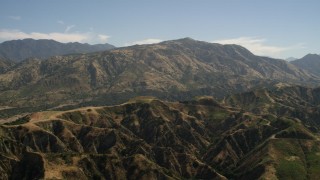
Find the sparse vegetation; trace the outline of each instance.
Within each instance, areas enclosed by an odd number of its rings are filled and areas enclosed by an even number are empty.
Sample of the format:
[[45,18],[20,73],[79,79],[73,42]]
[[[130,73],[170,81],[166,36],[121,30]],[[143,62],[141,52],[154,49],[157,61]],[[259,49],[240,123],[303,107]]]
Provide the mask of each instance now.
[[4,124],[7,125],[18,125],[23,124],[29,122],[30,118],[30,116],[28,115],[26,116],[22,116],[24,117],[19,118],[16,120],[12,122],[6,123]]

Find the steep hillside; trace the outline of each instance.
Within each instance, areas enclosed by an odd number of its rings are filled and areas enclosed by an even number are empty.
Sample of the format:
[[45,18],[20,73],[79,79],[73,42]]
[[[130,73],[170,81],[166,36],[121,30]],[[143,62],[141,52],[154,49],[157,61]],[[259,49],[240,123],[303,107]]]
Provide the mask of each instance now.
[[[127,179],[172,179],[191,178],[224,179],[222,175],[218,174],[214,169],[201,160],[200,152],[209,145],[211,132],[206,130],[205,122],[178,110],[175,108],[194,109],[194,111],[203,107],[185,106],[181,104],[168,104],[152,98],[145,97],[136,99],[118,106],[97,108],[91,107],[62,112],[43,112],[30,115],[8,125],[1,126],[1,152],[2,156],[0,170],[5,177],[14,179],[33,178],[58,178],[67,179],[72,178]],[[219,107],[209,106],[202,110],[229,114],[228,110]],[[13,172],[22,172],[17,174]]]
[[66,111],[47,111],[34,113],[7,124],[0,126],[0,171],[4,179],[49,179],[53,178],[68,179],[72,178],[83,179],[87,178],[110,179],[223,179],[227,178],[242,179],[276,178],[281,179],[317,179],[320,175],[319,168],[320,152],[319,129],[310,129],[303,120],[298,118],[291,114],[276,115],[271,112],[267,115],[256,114],[239,109],[227,107],[220,104],[210,97],[202,97],[194,100],[177,103],[164,102],[151,97],[138,97],[118,106],[96,107],[88,107]]
[[319,76],[320,74],[320,55],[314,54],[309,54],[300,59],[295,60],[289,63],[291,63],[295,65],[300,68],[308,70],[310,72]]
[[258,86],[268,86],[278,82],[288,82],[302,84],[310,84],[318,82],[319,78],[305,71],[299,69],[286,61],[256,56],[241,46],[233,45],[222,45],[193,40],[189,38],[163,42],[158,44],[126,47],[103,52],[62,56],[55,56],[43,61],[36,59],[29,59],[18,64],[0,76],[0,105],[18,107],[51,107],[69,104],[109,104],[120,103],[132,97],[139,95],[152,95],[162,99],[175,100],[187,100],[198,95],[211,95],[221,98],[228,94],[245,91]]
[[115,48],[113,45],[107,44],[101,44],[93,45],[77,43],[78,42],[72,43],[62,43],[52,40],[42,40],[26,39],[21,40],[17,40],[7,41],[0,44],[0,57],[6,58],[15,61],[19,62],[28,58],[36,58],[43,59],[48,58],[52,56],[79,53],[87,53],[92,52],[103,51]]

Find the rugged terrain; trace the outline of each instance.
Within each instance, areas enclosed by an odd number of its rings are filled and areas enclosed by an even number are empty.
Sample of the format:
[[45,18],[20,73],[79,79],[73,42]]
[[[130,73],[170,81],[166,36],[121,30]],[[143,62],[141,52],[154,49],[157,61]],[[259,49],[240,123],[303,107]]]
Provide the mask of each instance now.
[[241,46],[210,43],[185,38],[151,45],[137,45],[100,52],[49,57],[47,60],[32,58],[16,63],[4,58],[0,58],[0,133],[0,173],[2,179],[227,179],[320,179],[320,120],[320,96],[319,77],[316,72],[278,59],[256,56]]
[[101,44],[93,45],[78,43],[79,42],[71,43],[62,43],[52,40],[48,40],[42,39],[38,40],[30,39],[24,39],[22,40],[17,40],[7,41],[0,44],[0,57],[8,59],[12,61],[19,62],[24,60],[28,58],[35,58],[44,59],[48,58],[52,56],[61,55],[80,53],[87,53],[92,52],[103,51],[115,48],[113,45],[107,44]]
[[199,97],[191,101],[173,102],[164,102],[152,97],[138,97],[118,106],[88,107],[65,111],[45,111],[31,114],[12,122],[0,126],[1,159],[0,170],[4,179],[42,178],[49,179],[83,179],[87,178],[110,179],[221,179],[229,178],[240,179],[319,179],[320,149],[319,130],[320,126],[319,115],[320,91],[316,89],[278,84],[271,88],[239,94],[225,98],[224,102],[220,103],[210,97]]
[[86,54],[76,54],[64,56],[54,56],[44,61],[37,59],[29,59],[10,66],[6,66],[0,75],[0,106],[13,107],[1,113],[10,115],[14,112],[24,112],[40,110],[61,106],[78,106],[116,104],[124,102],[128,99],[137,96],[153,95],[161,99],[174,101],[179,100],[189,100],[198,95],[211,95],[218,98],[222,98],[226,95],[246,91],[258,87],[267,87],[279,82],[288,82],[296,84],[313,85],[319,82],[319,77],[305,70],[300,69],[284,60],[256,56],[246,49],[237,45],[223,45],[198,41],[187,38],[148,45],[138,45],[101,52]]

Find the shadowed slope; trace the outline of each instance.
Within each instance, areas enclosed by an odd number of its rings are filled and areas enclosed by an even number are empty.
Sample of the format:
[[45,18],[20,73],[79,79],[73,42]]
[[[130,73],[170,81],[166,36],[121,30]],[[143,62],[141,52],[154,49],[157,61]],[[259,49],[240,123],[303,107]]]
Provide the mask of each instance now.
[[[268,114],[246,111],[236,108],[227,107],[208,97],[200,97],[194,100],[177,103],[164,102],[152,97],[138,97],[118,106],[96,107],[88,107],[66,111],[48,111],[35,113],[17,121],[1,126],[0,141],[3,145],[1,151],[1,173],[10,178],[37,177],[50,178],[54,177],[65,178],[75,177],[79,178],[134,179],[178,179],[185,178],[208,179],[223,179],[224,177],[242,179],[254,179],[266,177],[285,178],[289,177],[314,178],[320,175],[317,169],[318,156],[320,152],[319,133],[318,126],[309,127],[311,121],[302,116],[297,116],[293,113],[277,114],[271,110]],[[309,118],[317,115],[317,111],[311,111],[306,114]],[[12,175],[16,171],[22,172],[18,177]],[[291,108],[299,108],[298,104],[293,104]],[[301,100],[306,98],[300,93]],[[318,120],[312,119],[318,124]]]

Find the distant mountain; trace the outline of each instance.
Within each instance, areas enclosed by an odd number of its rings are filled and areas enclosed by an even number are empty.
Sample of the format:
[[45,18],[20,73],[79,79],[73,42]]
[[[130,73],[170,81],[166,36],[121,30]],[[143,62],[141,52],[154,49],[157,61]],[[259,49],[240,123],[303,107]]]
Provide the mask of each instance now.
[[310,84],[319,82],[319,78],[283,60],[256,56],[246,49],[237,45],[223,45],[198,41],[187,38],[148,45],[138,45],[101,52],[86,54],[77,54],[65,56],[55,56],[43,61],[36,59],[29,59],[18,64],[5,73],[0,75],[0,105],[20,107],[30,107],[41,106],[50,107],[65,104],[111,104],[120,103],[138,95],[151,95],[162,99],[175,100],[187,100],[199,95],[212,95],[218,98],[222,98],[226,95],[238,92],[243,92],[258,86],[268,86],[278,82],[287,82],[301,84]]
[[107,44],[101,44],[93,45],[77,43],[78,42],[72,43],[62,43],[52,40],[43,40],[25,39],[23,40],[17,40],[7,41],[0,44],[0,57],[1,57],[15,61],[20,61],[24,60],[28,58],[38,58],[43,59],[48,58],[52,56],[58,55],[62,55],[78,53],[85,53],[101,51],[107,50],[115,48],[113,45]]
[[320,76],[320,55],[316,54],[309,54],[300,59],[295,60],[291,62],[289,62],[303,69],[305,69],[319,76]]

